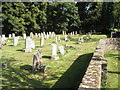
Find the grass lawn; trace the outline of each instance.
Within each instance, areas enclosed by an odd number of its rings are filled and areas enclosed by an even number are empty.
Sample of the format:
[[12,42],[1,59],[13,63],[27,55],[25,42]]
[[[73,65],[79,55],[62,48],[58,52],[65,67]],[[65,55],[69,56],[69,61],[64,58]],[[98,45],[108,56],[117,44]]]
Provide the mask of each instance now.
[[[107,86],[106,84],[105,88],[118,88],[118,84],[120,84],[118,81],[120,79],[117,77],[120,77],[120,72],[118,68],[119,68],[118,65],[119,67],[120,59],[117,58],[120,58],[120,56],[117,50],[113,50],[111,51],[110,51],[105,54],[105,58],[108,59],[108,73]],[[120,87],[119,86],[119,88],[120,88]]]
[[[57,87],[67,88],[78,87],[83,77],[89,63],[91,59],[92,55],[95,50],[95,49],[98,44],[99,39],[106,38],[106,35],[92,35],[91,39],[85,41],[85,43],[80,44],[82,45],[77,44],[78,38],[78,36],[73,36],[71,39],[71,41],[66,42],[62,39],[64,39],[64,36],[60,35],[62,40],[61,42],[57,44],[58,46],[61,45],[67,44],[70,46],[74,46],[78,48],[76,49],[68,49],[68,52],[64,55],[63,56],[59,54],[57,55],[61,58],[60,59],[55,61],[50,59],[51,53],[51,48],[52,48],[49,44],[53,42],[55,39],[56,38],[53,39],[45,40],[45,45],[42,47],[40,47],[40,42],[39,38],[35,38],[33,39],[35,42],[36,48],[30,53],[26,53],[21,50],[25,48],[25,40],[22,38],[20,38],[19,43],[19,45],[15,46],[13,46],[13,39],[9,39],[9,41],[5,42],[8,44],[1,49],[2,51],[2,57],[1,57],[3,62],[9,62],[10,64],[11,65],[7,68],[3,68],[2,70],[2,74],[3,78],[2,77],[3,88],[46,88],[59,88]],[[47,70],[45,75],[42,74],[44,73],[38,72],[36,73],[31,70],[32,69],[32,65],[33,59],[32,61],[33,53],[38,49],[42,50],[43,58],[42,57],[43,62],[48,66],[46,68]],[[80,38],[83,35],[79,35]]]

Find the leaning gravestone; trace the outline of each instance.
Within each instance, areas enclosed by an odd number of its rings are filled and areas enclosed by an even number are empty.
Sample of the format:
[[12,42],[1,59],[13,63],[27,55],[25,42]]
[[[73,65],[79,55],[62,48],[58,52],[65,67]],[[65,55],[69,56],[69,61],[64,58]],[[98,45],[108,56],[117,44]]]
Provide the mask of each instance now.
[[61,54],[64,55],[66,52],[63,46],[60,46],[58,47]]
[[36,51],[33,56],[33,70],[37,71],[41,69],[40,68],[42,63],[42,51],[40,50],[36,50]]
[[51,44],[52,48],[52,54],[51,59],[54,60],[58,60],[60,58],[58,57],[57,56],[57,45],[55,44]]

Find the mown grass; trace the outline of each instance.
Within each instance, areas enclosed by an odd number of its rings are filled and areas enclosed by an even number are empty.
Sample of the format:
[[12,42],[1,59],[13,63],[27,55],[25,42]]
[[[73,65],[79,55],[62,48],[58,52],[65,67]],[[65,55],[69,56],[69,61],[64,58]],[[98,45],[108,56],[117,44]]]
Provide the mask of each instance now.
[[[66,42],[62,39],[64,39],[64,36],[60,35],[62,40],[61,42],[57,44],[58,46],[61,45],[68,44],[69,46],[73,46],[78,48],[76,49],[68,49],[68,52],[64,55],[63,56],[59,54],[57,55],[61,58],[60,59],[55,61],[50,59],[51,53],[51,47],[49,44],[56,40],[54,39],[45,40],[45,45],[42,47],[40,47],[40,43],[39,38],[33,38],[33,39],[35,42],[36,48],[31,51],[33,52],[29,53],[22,52],[25,46],[25,40],[22,38],[20,38],[19,43],[17,46],[13,46],[13,39],[9,39],[6,43],[8,45],[6,45],[1,49],[2,51],[2,60],[10,63],[10,66],[7,68],[3,68],[2,73],[3,77],[2,81],[3,85],[2,85],[4,89],[17,88],[60,88],[65,87],[70,88],[74,88],[79,86],[79,82],[80,83],[92,56],[93,51],[94,52],[99,40],[99,39],[106,38],[106,35],[93,35],[91,38],[91,39],[85,41],[85,43],[80,44],[82,45],[77,44],[78,37],[84,36],[85,35],[73,36],[71,40],[71,41]],[[38,73],[32,71],[32,65],[33,59],[32,61],[33,53],[38,49],[42,50],[43,58],[42,57],[43,63],[45,63],[47,65],[46,70],[47,68],[46,74],[42,75],[44,74],[40,72],[36,72]]]
[[111,50],[113,51],[109,51],[105,53],[105,57],[108,61],[108,74],[107,85],[103,88],[114,88],[118,89],[119,88],[120,90],[119,83],[120,72],[119,68],[120,58],[119,51],[115,50]]

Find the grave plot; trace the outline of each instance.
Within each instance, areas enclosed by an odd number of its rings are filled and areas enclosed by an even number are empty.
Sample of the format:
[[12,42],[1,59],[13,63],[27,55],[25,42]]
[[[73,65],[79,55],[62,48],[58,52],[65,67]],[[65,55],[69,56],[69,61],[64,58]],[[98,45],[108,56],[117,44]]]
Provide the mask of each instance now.
[[[63,39],[65,38],[64,35],[57,35],[55,36],[60,36],[61,40],[61,42],[59,42],[55,45],[57,45],[57,50],[59,50],[58,46],[64,46],[65,44],[69,46],[67,47],[77,47],[77,49],[70,48],[64,53],[65,52],[63,48],[64,47],[60,48],[61,52],[61,54],[57,52],[58,57],[59,55],[59,59],[57,60],[53,60],[51,59],[52,53],[52,47],[50,44],[54,42],[55,42],[55,37],[54,32],[52,37],[52,33],[50,33],[49,39],[45,39],[44,42],[44,46],[41,47],[40,44],[40,39],[39,37],[35,37],[32,33],[31,36],[33,41],[34,39],[35,48],[33,48],[31,52],[27,53],[28,52],[23,52],[23,49],[25,49],[25,39],[22,37],[19,38],[19,43],[17,46],[13,46],[13,39],[9,39],[8,38],[9,42],[6,42],[6,45],[2,47],[2,55],[1,57],[4,62],[5,60],[5,63],[9,63],[8,67],[4,67],[3,65],[3,77],[2,79],[3,83],[2,87],[6,89],[9,88],[43,88],[66,87],[70,88],[73,87],[77,87],[80,80],[81,80],[84,73],[86,69],[89,62],[90,57],[91,58],[96,46],[97,46],[98,40],[102,38],[106,38],[106,36],[104,35],[92,35],[91,38],[96,39],[98,39],[96,41],[94,40],[88,41],[81,44],[75,43],[78,42],[78,37],[86,36],[84,35],[72,36],[70,41],[67,42]],[[33,56],[34,52],[38,49],[42,50],[42,60],[44,65],[46,65],[46,72],[43,76],[43,73],[39,72],[35,72],[32,70],[33,62]]]

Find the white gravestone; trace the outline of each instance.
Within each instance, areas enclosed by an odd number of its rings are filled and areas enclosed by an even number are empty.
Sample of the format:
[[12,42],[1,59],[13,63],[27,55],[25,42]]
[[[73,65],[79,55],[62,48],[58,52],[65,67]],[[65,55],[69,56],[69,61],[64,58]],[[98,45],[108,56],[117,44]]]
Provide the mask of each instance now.
[[35,48],[34,42],[29,36],[27,39],[26,37],[25,44],[25,52],[32,52],[32,48]]
[[66,52],[63,46],[60,46],[58,47],[61,54],[64,55]]
[[36,39],[38,36],[38,34],[36,32],[35,35]]
[[13,32],[12,35],[13,39],[15,36],[15,34]]
[[9,34],[9,38],[13,37],[11,36],[13,35]]
[[57,56],[57,45],[55,44],[51,44],[52,48],[52,54],[51,59],[54,60],[58,60],[60,58],[58,57]]
[[26,34],[23,34],[23,39],[26,39]]
[[41,34],[40,43],[41,48],[44,44],[44,38]]
[[34,49],[35,47],[34,39],[33,41],[31,38],[31,48]]
[[65,41],[69,40],[68,39],[66,34],[65,37]]
[[58,38],[58,42],[61,42],[61,39],[59,35]]
[[14,43],[13,41],[15,47],[16,45],[17,47],[18,41],[18,37],[14,37]]
[[5,35],[2,35],[1,39],[1,43],[4,44],[5,44],[5,39],[6,41]]
[[64,31],[62,31],[62,34],[65,35]]
[[41,35],[40,34],[39,32],[38,35],[39,39]]
[[30,36],[32,39],[34,35],[31,31]]
[[49,34],[47,32],[46,39],[49,39]]

